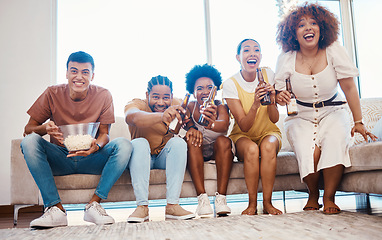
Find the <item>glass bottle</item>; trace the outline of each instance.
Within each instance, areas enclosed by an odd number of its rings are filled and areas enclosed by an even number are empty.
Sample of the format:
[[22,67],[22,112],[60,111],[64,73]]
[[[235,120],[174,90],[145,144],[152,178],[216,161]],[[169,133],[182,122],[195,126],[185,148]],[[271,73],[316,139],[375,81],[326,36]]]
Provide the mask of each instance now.
[[[215,85],[211,90],[209,95],[207,99],[206,99],[201,107],[205,109],[210,104],[214,104],[214,100],[216,95],[217,89],[217,88]],[[208,119],[207,121],[204,117],[204,114],[201,114],[199,119],[198,122],[200,125],[204,126],[208,126],[209,124]]]
[[295,94],[293,93],[289,77],[288,79],[284,80],[286,81],[286,89],[290,94],[291,95],[290,102],[286,105],[287,109],[287,112],[288,116],[293,116],[298,114],[297,104]]
[[[259,83],[258,85],[264,87],[265,87],[266,83],[264,80],[263,75],[261,69],[262,68],[258,68],[256,69]],[[270,93],[268,90],[264,96],[263,94],[263,98],[260,101],[262,106],[263,105],[269,105],[271,104]]]
[[[169,131],[174,134],[178,134],[181,128],[182,124],[179,122],[177,117],[175,117],[173,121],[170,123],[169,127]],[[184,98],[182,102],[181,107],[185,110],[187,110],[187,106],[189,101],[190,95],[191,94],[187,93]],[[183,123],[183,121],[186,115],[181,111],[178,111],[181,117]]]

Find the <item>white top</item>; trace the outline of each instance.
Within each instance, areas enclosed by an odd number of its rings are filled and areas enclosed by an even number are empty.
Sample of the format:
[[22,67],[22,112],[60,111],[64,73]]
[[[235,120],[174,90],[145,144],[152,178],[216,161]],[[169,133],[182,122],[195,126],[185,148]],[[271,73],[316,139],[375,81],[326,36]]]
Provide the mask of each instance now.
[[[223,99],[227,98],[234,99],[239,99],[238,92],[236,87],[235,84],[231,78],[225,80],[223,85],[222,98]],[[237,80],[237,81],[240,86],[248,92],[251,93],[255,92],[255,90],[258,84],[258,80],[256,76],[256,79],[252,82],[248,82],[244,80],[240,72],[239,72],[232,76],[233,77]],[[274,83],[274,73],[271,69],[267,68],[265,68],[267,73],[268,81],[272,86]]]
[[[316,146],[321,149],[321,154],[317,168],[318,171],[327,168],[340,164],[348,167],[351,165],[348,151],[351,141],[350,133],[351,129],[350,122],[346,104],[337,106],[327,106],[315,109],[298,105],[298,115],[287,117],[284,122],[285,133],[295,153],[298,160],[301,180],[309,174],[314,172],[313,157],[313,153]],[[296,96],[301,101],[311,103],[330,99],[338,90],[338,81],[345,78],[358,76],[358,70],[354,65],[348,56],[344,48],[337,42],[326,48],[326,54],[328,65],[324,70],[316,74],[310,75],[301,74],[295,71],[296,53],[295,51],[280,54],[277,64],[275,76],[275,86],[276,90],[285,90],[285,79],[290,78],[292,89]],[[339,93],[334,101],[343,100],[343,98]]]

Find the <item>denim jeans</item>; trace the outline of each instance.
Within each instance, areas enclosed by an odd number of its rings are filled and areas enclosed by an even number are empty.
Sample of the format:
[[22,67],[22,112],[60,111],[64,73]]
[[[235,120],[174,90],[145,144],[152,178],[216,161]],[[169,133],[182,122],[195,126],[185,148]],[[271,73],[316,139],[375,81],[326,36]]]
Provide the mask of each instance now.
[[150,150],[150,146],[147,140],[143,138],[132,139],[133,151],[128,167],[130,171],[131,178],[137,205],[148,205],[148,204],[150,169],[166,169],[166,198],[168,204],[178,204],[186,167],[187,155],[187,145],[185,141],[178,137],[172,137],[167,143],[160,153],[157,155],[151,155]]
[[84,157],[80,156],[67,158],[68,150],[65,148],[48,142],[35,132],[26,136],[21,143],[21,148],[25,159],[29,169],[41,193],[44,203],[44,207],[49,207],[61,202],[53,176],[59,176],[73,174],[101,174],[101,178],[95,191],[96,195],[103,199],[106,199],[111,188],[121,175],[127,166],[133,149],[130,141],[124,138],[117,138],[107,144],[100,150],[88,156]]

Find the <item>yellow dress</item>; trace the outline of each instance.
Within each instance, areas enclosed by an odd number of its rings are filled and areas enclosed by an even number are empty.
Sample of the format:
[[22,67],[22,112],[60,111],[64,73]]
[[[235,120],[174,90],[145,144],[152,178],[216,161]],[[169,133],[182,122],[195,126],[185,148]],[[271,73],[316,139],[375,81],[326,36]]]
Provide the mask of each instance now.
[[[229,136],[234,143],[242,137],[246,137],[253,141],[259,146],[261,142],[266,136],[271,135],[275,136],[279,142],[279,151],[281,148],[281,133],[279,129],[269,118],[267,110],[267,106],[263,106],[261,105],[258,110],[256,116],[254,123],[248,132],[243,132],[240,128],[236,121]],[[254,101],[254,93],[250,93],[246,91],[242,88],[234,77],[231,77],[231,79],[234,83],[236,87],[238,92],[238,96],[243,108],[246,115],[249,111]],[[265,70],[262,70],[265,81],[268,82],[267,76]]]

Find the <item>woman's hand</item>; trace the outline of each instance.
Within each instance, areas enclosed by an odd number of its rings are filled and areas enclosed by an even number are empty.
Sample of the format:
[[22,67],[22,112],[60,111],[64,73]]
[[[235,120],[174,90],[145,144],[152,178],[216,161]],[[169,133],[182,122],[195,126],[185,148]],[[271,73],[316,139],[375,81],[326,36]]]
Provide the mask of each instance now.
[[264,87],[262,86],[257,86],[255,90],[254,101],[253,105],[251,106],[254,107],[256,109],[260,107],[261,103],[260,101],[261,101],[266,93],[266,91]]
[[289,92],[285,90],[284,90],[280,92],[279,91],[276,97],[276,101],[279,105],[284,106],[288,103],[290,102],[291,96]]
[[369,136],[373,142],[377,140],[377,137],[366,129],[366,127],[361,123],[355,123],[355,124],[351,131],[351,136],[353,137],[355,132],[357,132],[361,134],[364,138],[367,143],[368,139],[367,136]]
[[200,114],[203,114],[205,119],[207,120],[209,124],[208,125],[206,128],[210,129],[212,128],[212,124],[216,121],[217,117],[217,106],[214,104],[210,104],[205,108],[201,108],[200,110]]
[[185,137],[187,142],[191,141],[191,143],[192,145],[201,147],[203,142],[203,134],[199,131],[194,128],[190,128],[186,133],[186,135]]

